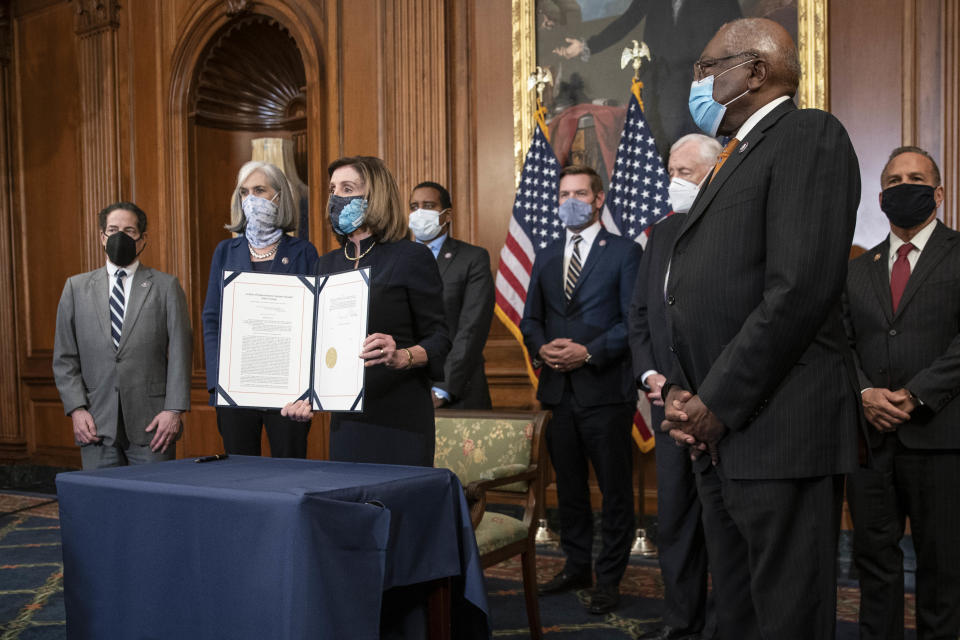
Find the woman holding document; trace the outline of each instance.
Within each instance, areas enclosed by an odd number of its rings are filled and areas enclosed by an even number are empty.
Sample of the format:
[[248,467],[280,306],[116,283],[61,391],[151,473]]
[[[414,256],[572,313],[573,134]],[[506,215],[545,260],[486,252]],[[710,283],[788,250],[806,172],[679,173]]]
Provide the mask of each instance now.
[[[285,232],[295,230],[298,210],[287,178],[279,168],[271,164],[259,162],[248,162],[241,167],[231,199],[231,223],[225,227],[238,235],[220,242],[214,252],[202,318],[207,380],[207,386],[213,405],[218,377],[222,271],[251,271],[298,274],[315,274],[319,259],[316,249],[309,242],[290,236]],[[306,458],[309,424],[284,417],[276,410],[216,407],[217,423],[226,453],[259,456],[261,452],[261,432],[265,426],[273,457]]]
[[[370,301],[367,336],[358,354],[365,362],[366,371],[363,413],[334,413],[331,422],[330,456],[331,460],[433,466],[435,434],[431,379],[442,379],[444,362],[451,345],[446,328],[442,299],[442,283],[434,257],[426,246],[409,241],[407,221],[394,178],[379,158],[364,156],[338,159],[329,166],[330,186],[328,217],[342,247],[321,257],[319,271],[322,275],[371,266]],[[296,420],[309,421],[313,413],[307,400],[288,404],[281,413]]]

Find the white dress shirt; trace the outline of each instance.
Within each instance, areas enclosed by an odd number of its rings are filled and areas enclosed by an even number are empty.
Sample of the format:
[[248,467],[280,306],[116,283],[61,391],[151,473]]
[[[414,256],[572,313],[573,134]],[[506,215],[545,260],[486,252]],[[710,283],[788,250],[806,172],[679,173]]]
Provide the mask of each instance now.
[[567,273],[570,261],[573,254],[573,238],[575,234],[581,235],[582,240],[579,245],[579,252],[581,267],[585,264],[588,255],[593,243],[602,227],[598,219],[594,224],[578,232],[574,232],[568,228],[566,230],[566,241],[564,249],[563,270],[561,283],[565,283]]
[[[913,237],[910,241],[914,248],[908,253],[907,257],[910,267],[911,273],[914,271],[920,254],[931,236],[937,221],[935,217]],[[890,232],[889,237],[890,249],[888,259],[888,276],[892,276],[892,269],[897,257],[898,250],[905,242],[894,234]]]

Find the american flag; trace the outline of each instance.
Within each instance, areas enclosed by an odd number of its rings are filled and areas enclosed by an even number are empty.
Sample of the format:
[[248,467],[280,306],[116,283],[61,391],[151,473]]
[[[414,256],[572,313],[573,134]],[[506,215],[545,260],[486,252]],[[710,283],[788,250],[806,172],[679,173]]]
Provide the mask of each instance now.
[[[603,217],[604,225],[609,231],[628,237],[645,247],[647,236],[647,230],[670,213],[668,185],[669,179],[660,159],[651,130],[644,117],[639,94],[642,84],[635,80],[633,85],[626,118],[605,203]],[[651,429],[650,404],[644,393],[640,393],[634,418],[634,438],[641,451],[648,452],[654,447],[654,435]]]
[[[500,254],[500,260],[496,278],[496,314],[522,345],[523,341],[519,326],[522,316],[535,254],[541,249],[562,236],[564,229],[557,215],[557,184],[560,165],[544,133],[545,128],[541,116],[538,121],[531,144],[527,153],[516,194],[506,240]],[[536,379],[530,364],[530,358],[524,353],[532,381]]]
[[610,183],[605,203],[603,218],[605,227],[611,232],[626,236],[646,246],[647,229],[670,213],[669,195],[668,191],[669,179],[660,159],[652,133],[644,117],[639,97],[639,86],[634,85]]

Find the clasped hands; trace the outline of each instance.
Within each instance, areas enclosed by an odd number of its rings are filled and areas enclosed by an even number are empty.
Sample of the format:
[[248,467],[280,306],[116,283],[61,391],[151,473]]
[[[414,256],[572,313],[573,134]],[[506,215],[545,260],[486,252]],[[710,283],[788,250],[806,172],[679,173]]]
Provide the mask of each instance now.
[[[363,366],[368,367],[381,364],[391,369],[404,369],[411,365],[411,357],[406,349],[397,349],[394,338],[387,334],[375,333],[367,336],[364,340],[359,357],[365,361]],[[308,422],[314,417],[310,400],[298,400],[284,406],[281,410],[281,415],[299,422]]]
[[728,429],[720,420],[703,402],[700,397],[676,386],[670,386],[665,403],[665,419],[661,424],[661,430],[668,433],[679,446],[688,446],[691,458],[695,460],[705,452],[709,454],[714,465],[719,462],[718,447],[719,442]]
[[556,338],[545,344],[539,350],[538,355],[545,365],[559,372],[568,372],[583,366],[586,360],[588,352],[586,347],[567,338]]
[[861,396],[865,417],[879,432],[894,432],[899,425],[910,419],[910,413],[919,405],[916,399],[905,387],[895,391],[883,388],[868,388],[862,392]]

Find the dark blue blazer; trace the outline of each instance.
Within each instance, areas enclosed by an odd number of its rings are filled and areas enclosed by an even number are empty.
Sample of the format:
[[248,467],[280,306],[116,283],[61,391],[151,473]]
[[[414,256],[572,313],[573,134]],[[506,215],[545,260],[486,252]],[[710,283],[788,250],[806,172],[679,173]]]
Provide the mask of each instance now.
[[[212,394],[217,382],[219,359],[218,355],[222,282],[222,271],[227,270],[253,271],[247,239],[243,235],[224,240],[216,247],[212,260],[206,298],[202,314],[202,320],[207,381],[207,388]],[[282,237],[272,263],[271,272],[312,275],[316,273],[319,260],[318,253],[312,244],[307,241],[284,234]]]
[[543,404],[556,404],[561,400],[567,376],[579,405],[588,406],[636,401],[637,393],[632,373],[630,353],[627,340],[629,307],[642,249],[634,242],[601,229],[590,250],[569,304],[564,294],[563,254],[565,237],[542,250],[535,258],[520,328],[530,357],[536,357],[541,347],[555,338],[568,338],[585,346],[592,357],[589,363],[567,374],[544,367],[540,375],[537,396]]

